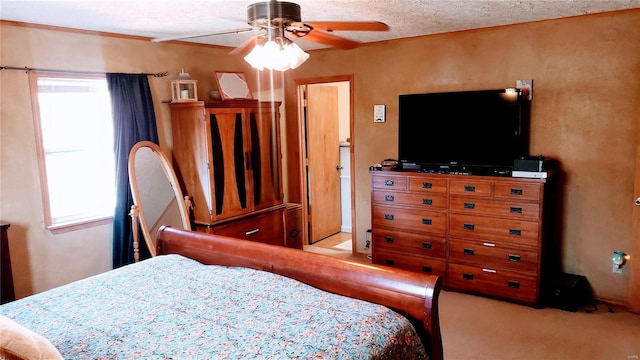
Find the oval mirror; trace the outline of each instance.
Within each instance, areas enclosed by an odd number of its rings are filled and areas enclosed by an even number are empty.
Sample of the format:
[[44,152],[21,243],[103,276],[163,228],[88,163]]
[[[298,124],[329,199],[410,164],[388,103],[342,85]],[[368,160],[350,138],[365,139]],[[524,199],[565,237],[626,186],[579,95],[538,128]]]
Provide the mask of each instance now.
[[128,164],[129,178],[134,204],[132,211],[134,238],[134,252],[137,251],[137,234],[136,220],[140,227],[151,256],[156,256],[156,237],[158,229],[163,225],[190,230],[189,218],[185,199],[180,188],[173,168],[167,157],[155,143],[148,141],[142,141],[135,144],[130,151]]

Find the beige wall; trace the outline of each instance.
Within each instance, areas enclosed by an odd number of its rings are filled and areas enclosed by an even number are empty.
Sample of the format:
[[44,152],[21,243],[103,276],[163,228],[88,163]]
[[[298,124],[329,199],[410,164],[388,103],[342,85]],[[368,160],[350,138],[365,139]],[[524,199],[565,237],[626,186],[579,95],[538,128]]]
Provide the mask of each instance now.
[[[28,78],[24,71],[2,70],[0,74],[1,135],[0,160],[0,219],[10,223],[9,237],[16,296],[19,298],[111,269],[111,224],[75,231],[53,234],[44,228],[39,177]],[[154,98],[161,146],[168,153],[171,149],[170,109],[160,101],[171,99],[170,82],[182,67],[198,81],[199,99],[208,99],[209,90],[217,88],[213,75],[214,70],[251,72],[241,58],[228,56],[228,50],[218,48],[164,43],[156,44],[143,40],[118,38],[29,28],[2,24],[0,28],[1,56],[0,65],[45,69],[137,73],[169,72],[169,76],[160,78],[148,77]],[[266,82],[249,76],[250,88],[264,96],[271,95],[260,87]]]
[[[387,42],[347,51],[314,51],[306,64],[286,74],[285,91],[287,122],[283,128],[287,141],[283,148],[289,183],[286,198],[296,199],[299,186],[294,169],[298,163],[295,80],[354,74],[354,131],[351,135],[355,153],[355,204],[357,241],[364,241],[365,230],[370,227],[370,191],[368,166],[397,154],[397,95],[407,93],[511,87],[517,79],[534,79],[534,97],[532,109],[532,154],[542,154],[559,159],[563,168],[564,196],[559,205],[562,212],[561,245],[564,271],[586,275],[598,296],[625,302],[628,294],[628,274],[612,275],[610,257],[613,250],[629,251],[631,247],[631,206],[636,139],[639,131],[640,88],[640,11],[624,12]],[[10,240],[17,296],[21,297],[109,269],[111,261],[111,227],[106,226],[54,235],[43,228],[42,212],[28,84],[25,72],[2,70],[1,79],[0,218],[11,223]],[[245,71],[255,93],[263,94],[282,79],[257,78],[241,59],[229,57],[226,50],[177,44],[153,44],[147,41],[106,37],[1,25],[1,65],[116,72],[176,72],[182,67],[198,80],[199,96],[204,98],[214,86],[213,70]],[[158,101],[170,98],[169,77],[150,79],[156,105],[161,141],[165,150],[170,150],[169,110]],[[387,104],[387,122],[373,124],[373,104]]]
[[[561,163],[564,195],[559,205],[561,212],[561,257],[564,272],[586,275],[598,296],[625,302],[628,294],[628,267],[623,275],[612,274],[611,254],[613,250],[631,251],[631,244],[635,146],[638,137],[640,116],[640,11],[623,12],[394,41],[367,46],[348,51],[323,51],[313,53],[307,63],[289,74],[286,97],[288,110],[294,105],[293,83],[299,79],[354,74],[354,102],[355,200],[357,242],[363,243],[366,229],[370,227],[370,190],[368,167],[382,159],[397,157],[397,118],[398,94],[514,87],[517,79],[534,79],[530,154],[541,154],[558,159]],[[387,123],[372,123],[373,104],[387,104]]]

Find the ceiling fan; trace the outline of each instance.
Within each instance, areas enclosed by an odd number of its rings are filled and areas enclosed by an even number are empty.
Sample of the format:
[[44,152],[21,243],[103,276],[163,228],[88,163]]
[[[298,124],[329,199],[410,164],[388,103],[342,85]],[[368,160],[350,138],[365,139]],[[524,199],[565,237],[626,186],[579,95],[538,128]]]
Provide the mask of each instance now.
[[271,0],[252,4],[247,7],[247,22],[252,28],[218,32],[166,38],[157,38],[151,41],[156,42],[176,40],[216,35],[239,33],[257,30],[259,33],[232,51],[232,54],[246,54],[258,44],[262,44],[266,41],[273,40],[287,43],[291,42],[286,35],[340,49],[351,49],[356,47],[361,43],[331,34],[335,31],[389,31],[388,25],[375,21],[349,22],[337,21],[321,21],[303,22],[301,18],[301,7],[296,3]]

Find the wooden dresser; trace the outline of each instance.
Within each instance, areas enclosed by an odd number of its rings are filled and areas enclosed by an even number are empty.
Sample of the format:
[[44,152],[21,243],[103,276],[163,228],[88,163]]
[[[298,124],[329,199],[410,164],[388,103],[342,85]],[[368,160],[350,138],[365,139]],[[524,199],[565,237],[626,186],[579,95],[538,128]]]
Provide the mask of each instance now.
[[171,103],[174,167],[185,194],[190,196],[194,207],[193,215],[198,231],[208,232],[278,245],[285,245],[285,230],[286,206],[283,201],[281,159],[279,102],[260,102],[256,100],[233,100],[229,101],[189,102]]
[[372,172],[372,263],[393,266],[414,271],[445,275],[446,271],[447,201],[447,180],[442,178],[438,179],[429,179],[388,172]]
[[543,273],[543,256],[548,224],[544,220],[544,206],[545,194],[550,186],[546,179],[524,179],[505,177],[435,174],[404,172],[373,171],[371,175],[372,181],[372,202],[373,262],[418,271],[429,272],[444,276],[447,289],[485,295],[537,307],[541,306],[541,280]]

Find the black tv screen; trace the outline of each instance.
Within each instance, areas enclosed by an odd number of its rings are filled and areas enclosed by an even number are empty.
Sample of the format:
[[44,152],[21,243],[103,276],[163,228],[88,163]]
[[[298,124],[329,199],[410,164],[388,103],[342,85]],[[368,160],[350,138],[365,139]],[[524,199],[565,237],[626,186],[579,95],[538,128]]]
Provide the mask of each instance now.
[[424,168],[444,168],[481,167],[497,169],[510,169],[515,158],[526,155],[528,151],[528,137],[526,113],[520,91],[513,89],[471,91],[399,95],[399,159],[401,163],[420,165]]

